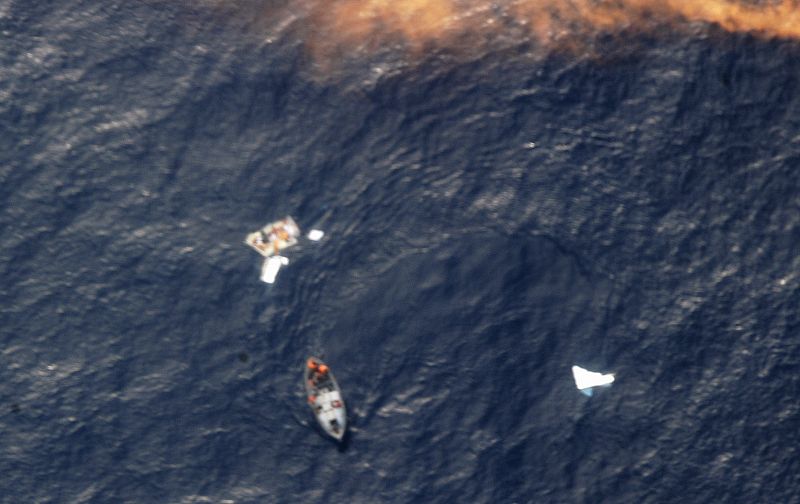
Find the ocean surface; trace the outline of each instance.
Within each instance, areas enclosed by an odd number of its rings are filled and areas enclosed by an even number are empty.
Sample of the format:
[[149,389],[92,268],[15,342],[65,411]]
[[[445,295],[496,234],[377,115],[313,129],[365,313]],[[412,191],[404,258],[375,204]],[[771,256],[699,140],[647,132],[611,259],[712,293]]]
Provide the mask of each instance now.
[[[246,2],[0,0],[0,503],[687,503],[800,503],[800,289],[800,42],[694,23],[684,30],[629,30],[552,46],[522,35],[488,38],[472,48],[430,41],[417,47],[369,32],[357,40],[330,40],[318,23],[325,6],[254,0]],[[305,402],[301,372],[307,355],[324,355],[344,391],[351,426],[341,447],[321,435]],[[286,251],[291,261],[272,286],[259,282],[261,258],[242,243],[247,232],[288,214],[305,230],[324,229],[325,239]],[[571,365],[617,374],[614,385],[587,397],[575,390]]]

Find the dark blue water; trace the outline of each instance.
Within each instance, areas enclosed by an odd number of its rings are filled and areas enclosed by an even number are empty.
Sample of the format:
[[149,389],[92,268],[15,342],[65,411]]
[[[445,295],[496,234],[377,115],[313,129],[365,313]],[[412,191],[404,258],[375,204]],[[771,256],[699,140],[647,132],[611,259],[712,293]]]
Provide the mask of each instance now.
[[[631,34],[591,53],[547,52],[524,40],[468,57],[439,49],[417,57],[354,53],[340,66],[317,62],[304,45],[302,15],[281,26],[258,1],[232,9],[175,2],[0,1],[0,502],[22,503],[141,503],[424,502],[527,503],[800,502],[798,303],[800,299],[800,44],[698,27],[688,34]],[[303,396],[300,370],[309,354],[324,354],[344,390],[352,423],[346,444],[339,448],[316,431]],[[246,233],[283,214],[328,233],[322,243],[299,246],[272,288],[258,281],[260,258],[241,243]],[[573,364],[616,373],[618,382],[589,399],[576,392],[569,370]]]

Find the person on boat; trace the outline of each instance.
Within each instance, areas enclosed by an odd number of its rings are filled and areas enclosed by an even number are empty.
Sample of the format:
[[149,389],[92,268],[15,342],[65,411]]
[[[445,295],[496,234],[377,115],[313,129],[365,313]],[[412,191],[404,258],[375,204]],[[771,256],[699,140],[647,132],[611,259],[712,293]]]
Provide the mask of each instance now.
[[318,381],[319,371],[319,367],[317,363],[313,358],[309,358],[307,362],[307,367],[309,368],[311,375],[310,379],[308,380],[310,386],[316,386]]
[[329,369],[325,364],[319,364],[315,361],[313,359],[309,359],[307,363],[308,367],[311,371],[311,378],[308,383],[312,386],[316,386],[325,379]]
[[314,379],[315,380],[315,384],[319,384],[323,382],[327,379],[328,368],[325,364],[321,364],[317,367]]

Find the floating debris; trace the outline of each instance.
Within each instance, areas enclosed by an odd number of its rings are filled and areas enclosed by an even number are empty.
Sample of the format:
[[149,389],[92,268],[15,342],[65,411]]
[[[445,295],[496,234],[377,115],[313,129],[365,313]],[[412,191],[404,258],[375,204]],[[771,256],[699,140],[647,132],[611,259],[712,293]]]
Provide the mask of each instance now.
[[592,372],[575,365],[571,367],[576,386],[583,394],[592,397],[594,387],[607,386],[614,382],[614,373],[605,374],[597,372]]
[[325,235],[324,231],[316,229],[312,229],[308,234],[307,237],[308,239],[313,241],[317,241],[321,240],[324,236]]
[[290,260],[283,256],[273,256],[264,260],[262,267],[260,279],[264,282],[270,284],[274,283],[281,266],[288,265]]
[[301,233],[299,228],[291,216],[288,216],[280,220],[268,224],[259,230],[247,235],[245,243],[251,247],[264,257],[269,257],[274,256],[298,243],[297,239]]
[[247,235],[245,243],[266,258],[262,265],[260,279],[264,282],[270,284],[274,283],[281,266],[288,265],[289,259],[278,254],[283,251],[297,244],[301,233],[299,227],[290,215],[282,219],[268,224],[258,230]]
[[[245,243],[266,258],[262,265],[260,278],[263,282],[271,284],[275,282],[278,273],[281,267],[289,264],[289,259],[279,254],[296,245],[301,235],[300,228],[291,216],[287,216],[282,219],[270,223],[258,230],[247,235],[245,239]],[[309,240],[318,241],[322,239],[325,233],[317,229],[312,229],[307,236]]]

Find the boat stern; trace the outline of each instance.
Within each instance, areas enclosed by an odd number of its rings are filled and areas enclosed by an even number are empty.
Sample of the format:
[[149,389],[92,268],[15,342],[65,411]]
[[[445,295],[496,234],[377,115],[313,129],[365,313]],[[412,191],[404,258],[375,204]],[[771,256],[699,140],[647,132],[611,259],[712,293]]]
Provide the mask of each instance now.
[[315,406],[317,407],[317,419],[320,425],[327,434],[340,441],[343,439],[347,426],[346,410],[341,395],[338,390],[334,390],[321,395],[317,398]]

